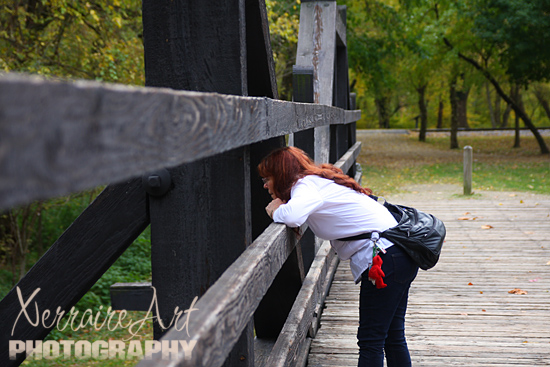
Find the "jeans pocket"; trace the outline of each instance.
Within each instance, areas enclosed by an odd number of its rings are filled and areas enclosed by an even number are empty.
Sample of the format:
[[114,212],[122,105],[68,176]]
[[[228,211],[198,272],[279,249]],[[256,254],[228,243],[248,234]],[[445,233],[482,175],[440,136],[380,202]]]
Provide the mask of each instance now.
[[396,283],[406,284],[412,282],[416,276],[418,271],[418,267],[409,256],[405,253],[396,253],[392,255],[392,259],[394,267],[394,279]]

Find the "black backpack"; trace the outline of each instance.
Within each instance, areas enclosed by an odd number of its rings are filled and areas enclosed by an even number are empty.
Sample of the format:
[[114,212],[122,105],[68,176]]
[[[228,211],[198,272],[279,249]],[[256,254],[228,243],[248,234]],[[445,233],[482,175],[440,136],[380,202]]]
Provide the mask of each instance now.
[[[384,205],[399,223],[395,226],[379,233],[380,237],[386,238],[395,244],[401,247],[404,251],[408,253],[421,269],[427,270],[435,266],[439,258],[441,250],[446,234],[446,229],[444,223],[433,215],[418,210],[410,207],[392,204],[385,200]],[[372,232],[339,239],[342,241],[348,241],[362,239],[370,239]],[[379,198],[371,196],[375,201]]]

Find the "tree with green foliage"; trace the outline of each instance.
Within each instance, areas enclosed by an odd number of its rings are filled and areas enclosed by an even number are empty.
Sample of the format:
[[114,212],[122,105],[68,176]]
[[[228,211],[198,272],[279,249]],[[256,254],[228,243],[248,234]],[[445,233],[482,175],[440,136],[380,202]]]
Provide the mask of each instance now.
[[[367,93],[371,96],[376,113],[379,128],[390,128],[390,117],[401,107],[401,102],[396,96],[395,90],[399,83],[399,77],[396,72],[401,51],[398,27],[401,27],[397,12],[391,7],[376,1],[364,1],[348,0],[343,2],[348,8],[347,14],[348,22],[348,53],[350,66],[353,70],[351,74],[354,80],[353,86],[361,91],[360,97]],[[368,110],[365,99],[363,98],[358,101],[358,109]]]
[[[144,85],[144,72],[141,13],[141,2],[136,0],[87,1],[49,0],[4,0],[0,9],[0,71],[33,73],[58,78],[79,78],[138,85]],[[0,265],[11,273],[2,272],[2,289],[14,284],[26,273],[28,266],[37,260],[86,206],[97,192],[93,191],[85,193],[75,194],[68,197],[33,203],[0,214]]]
[[[348,7],[348,40],[351,74],[356,83],[352,84],[358,91],[358,104],[364,112],[365,118],[375,118],[369,109],[378,110],[379,127],[387,127],[395,111],[400,111],[401,124],[417,115],[420,122],[421,132],[430,113],[430,105],[435,107],[439,127],[443,127],[444,109],[449,105],[454,137],[458,128],[471,126],[468,118],[475,117],[474,126],[482,124],[479,117],[481,103],[485,106],[486,122],[498,127],[507,122],[511,108],[523,120],[537,138],[542,152],[546,151],[545,145],[532,119],[538,106],[533,106],[533,101],[544,108],[544,94],[522,93],[534,111],[528,113],[503,89],[512,90],[517,83],[526,86],[538,80],[538,85],[547,80],[548,49],[544,45],[548,43],[548,0],[529,2],[525,0],[467,0],[458,2],[447,0],[343,0]],[[449,98],[442,99],[443,85],[447,85]],[[510,107],[501,111],[501,99]],[[468,105],[474,105],[476,110],[473,114],[468,111]]]
[[473,0],[469,2],[463,2],[461,6],[470,6],[457,13],[461,18],[473,21],[470,34],[473,39],[467,42],[457,42],[457,37],[464,38],[454,33],[444,35],[444,41],[451,51],[456,53],[457,57],[471,65],[480,72],[493,86],[502,99],[511,106],[514,111],[531,131],[537,140],[542,154],[549,154],[550,152],[538,130],[519,102],[506,93],[493,73],[492,64],[504,68],[506,74],[512,82],[526,87],[533,82],[550,80],[550,50],[547,46],[550,40],[550,1],[546,0],[533,1],[523,0]]
[[285,100],[292,100],[292,72],[296,59],[296,53],[298,40],[299,22],[300,0],[266,0],[266,5],[270,30],[270,36],[275,64],[278,90],[280,99]]
[[64,78],[80,78],[139,85],[144,85],[144,71],[141,14],[141,2],[136,0],[99,0],[95,1],[43,0],[5,0],[0,10],[0,70],[33,73]]

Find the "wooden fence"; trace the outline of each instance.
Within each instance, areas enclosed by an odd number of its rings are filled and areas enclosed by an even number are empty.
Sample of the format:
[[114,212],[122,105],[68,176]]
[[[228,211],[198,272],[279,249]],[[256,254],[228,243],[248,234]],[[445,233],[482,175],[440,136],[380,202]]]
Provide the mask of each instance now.
[[[18,74],[0,74],[0,211],[42,199],[46,199],[102,185],[108,185],[0,303],[0,360],[4,366],[17,366],[26,358],[23,352],[9,359],[9,340],[43,340],[51,330],[51,323],[62,310],[70,310],[147,226],[151,225],[152,283],[113,288],[113,301],[123,294],[119,308],[144,308],[130,301],[135,294],[151,297],[154,288],[158,307],[156,315],[168,325],[177,306],[181,310],[194,306],[188,318],[166,332],[155,323],[155,339],[193,342],[192,352],[179,352],[176,359],[164,359],[160,352],[142,360],[138,366],[283,366],[304,365],[310,339],[315,336],[319,314],[337,262],[328,242],[318,240],[304,227],[301,236],[280,224],[272,224],[263,209],[270,200],[255,169],[262,157],[275,148],[285,145],[285,135],[321,162],[331,161],[353,176],[360,144],[355,142],[355,124],[361,113],[350,108],[346,39],[346,12],[334,1],[302,2],[298,48],[294,73],[294,103],[278,100],[265,4],[263,0],[223,1],[143,0],[146,88],[83,81],[65,82]],[[44,322],[31,323],[38,311]]]

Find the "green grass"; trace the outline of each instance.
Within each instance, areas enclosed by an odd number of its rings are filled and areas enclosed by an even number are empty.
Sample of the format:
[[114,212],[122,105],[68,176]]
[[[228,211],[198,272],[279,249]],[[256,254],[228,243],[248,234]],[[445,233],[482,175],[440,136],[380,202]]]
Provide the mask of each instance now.
[[[22,366],[31,367],[49,367],[53,366],[64,367],[80,367],[84,366],[107,367],[134,366],[139,362],[140,358],[121,359],[117,358],[109,359],[77,359],[74,355],[74,347],[70,357],[65,359],[61,351],[61,356],[55,359],[38,359],[28,358],[23,362]],[[93,343],[95,341],[100,340],[108,342],[110,340],[127,340],[126,345],[128,346],[131,335],[126,328],[119,327],[115,327],[119,313],[113,319],[110,331],[106,323],[100,330],[96,330],[88,325],[78,331],[66,330],[63,332],[56,332],[58,337],[57,340],[68,340],[76,342],[80,340],[85,340]],[[148,320],[132,340],[152,340],[152,322]],[[128,311],[128,314],[121,324],[126,325],[130,319],[135,322],[146,318],[146,312]],[[99,318],[98,326],[103,323],[105,312]],[[78,317],[74,324],[76,329],[81,317]],[[95,317],[98,308],[92,310]],[[60,325],[65,325],[62,321]],[[46,340],[51,339],[49,336]]]
[[402,192],[404,186],[415,184],[425,184],[429,183],[452,184],[458,183],[461,178],[461,168],[454,165],[441,165],[428,165],[416,167],[395,168],[363,165],[363,174],[362,185],[371,188],[376,195],[386,195],[398,192]]
[[[368,166],[363,166],[363,184],[378,193],[387,195],[393,193],[403,191],[403,187],[414,184],[454,184],[463,185],[463,168],[461,164],[455,163],[447,163],[445,164],[422,165],[413,167],[395,168]],[[474,190],[507,191],[520,191],[544,194],[550,194],[550,170],[548,164],[540,163],[527,163],[522,165],[501,163],[500,164],[476,163],[474,165],[472,182]]]
[[[531,137],[522,137],[522,148],[511,148],[511,136],[471,136],[459,138],[461,146],[472,145],[474,154],[473,174],[472,178],[474,191],[508,191],[529,192],[543,194],[550,194],[550,157],[546,155],[541,155],[537,144]],[[414,158],[408,157],[406,152],[401,156],[395,154],[389,159],[377,154],[375,150],[370,152],[361,163],[363,168],[363,184],[379,195],[385,195],[405,191],[405,186],[420,184],[463,184],[463,174],[462,149],[450,151],[449,146],[449,137],[428,138],[427,143],[419,143],[415,136],[400,139],[398,144],[412,144],[423,149],[425,155],[419,156],[417,151]],[[388,149],[399,149],[394,146]]]
[[[117,325],[119,319],[120,311],[115,311],[110,327],[104,321],[109,318],[106,311],[110,306],[110,296],[109,287],[116,282],[127,282],[150,281],[151,275],[150,232],[147,228],[113,265],[96,283],[74,307],[80,311],[74,322],[74,329],[70,326],[61,331],[54,328],[45,340],[53,340],[58,341],[65,340],[77,342],[83,340],[93,343],[94,341],[125,340],[127,349],[131,340],[153,340],[153,324],[151,320],[146,321],[135,337],[125,327],[130,321],[135,322],[142,320],[146,317],[146,312],[129,311],[126,317]],[[69,358],[64,358],[62,349],[61,356],[55,359],[39,359],[27,358],[22,365],[30,367],[47,367],[51,366],[68,367],[79,366],[108,367],[133,366],[137,364],[141,358],[122,359],[118,358],[108,359],[76,359],[73,346],[73,351]],[[99,330],[95,330],[94,326],[87,324],[88,318],[81,319],[86,310],[91,310],[92,317],[95,321],[98,311],[100,315],[95,322]],[[67,316],[60,322],[61,328],[66,324]],[[85,323],[85,327],[79,328],[81,320]]]

